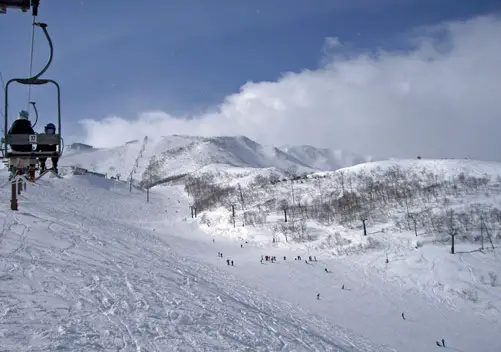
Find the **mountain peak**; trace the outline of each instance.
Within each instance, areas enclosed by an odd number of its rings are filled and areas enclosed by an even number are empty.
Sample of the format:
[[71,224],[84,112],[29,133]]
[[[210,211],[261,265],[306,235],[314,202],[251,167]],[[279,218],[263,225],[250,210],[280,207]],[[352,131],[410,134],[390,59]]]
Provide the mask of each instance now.
[[278,147],[261,144],[245,136],[216,136],[206,137],[186,135],[171,135],[156,139],[146,138],[142,141],[131,141],[119,147],[111,148],[96,149],[81,143],[73,143],[69,153],[65,153],[65,163],[82,165],[100,173],[130,175],[139,180],[154,174],[160,177],[192,172],[210,165],[218,165],[218,168],[227,167],[262,169],[273,169],[284,172],[294,167],[298,173],[321,171],[330,171],[372,160],[370,157],[355,155],[351,153],[334,150],[318,148],[308,145]]

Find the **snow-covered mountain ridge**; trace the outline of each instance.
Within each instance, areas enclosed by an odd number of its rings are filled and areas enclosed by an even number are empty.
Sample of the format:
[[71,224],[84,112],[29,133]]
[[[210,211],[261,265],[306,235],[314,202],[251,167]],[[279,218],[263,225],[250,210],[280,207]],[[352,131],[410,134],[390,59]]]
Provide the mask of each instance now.
[[322,149],[309,146],[277,147],[262,145],[244,136],[234,137],[203,137],[180,135],[173,135],[155,139],[146,137],[141,141],[131,141],[118,147],[98,149],[80,143],[68,146],[62,161],[63,165],[80,166],[110,176],[118,176],[124,179],[129,178],[132,173],[133,180],[147,182],[174,175],[193,172],[206,167],[221,170],[228,168],[267,169],[281,174],[286,173],[300,173],[333,170],[363,162],[372,160],[371,157],[359,156],[337,150]]

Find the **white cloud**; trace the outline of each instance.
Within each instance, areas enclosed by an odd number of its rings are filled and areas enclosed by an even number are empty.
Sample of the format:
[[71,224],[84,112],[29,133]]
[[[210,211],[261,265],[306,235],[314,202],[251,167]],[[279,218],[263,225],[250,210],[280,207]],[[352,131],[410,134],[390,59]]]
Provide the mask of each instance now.
[[328,49],[337,48],[341,46],[342,46],[342,44],[339,38],[335,37],[326,37],[325,40],[324,49]]
[[[246,83],[239,92],[227,97],[223,103],[211,112],[191,119],[177,118],[162,112],[146,112],[131,122],[115,116],[100,121],[88,120],[83,122],[86,132],[86,142],[98,146],[111,146],[146,135],[155,136],[174,134],[215,135],[245,135],[262,143],[273,144],[306,144],[343,149],[359,153],[383,156],[464,156],[501,160],[500,148],[501,114],[501,19],[494,17],[480,17],[464,22],[450,23],[419,30],[412,39],[416,49],[409,52],[380,52],[376,54],[335,55],[320,69],[287,74],[275,82]],[[340,45],[338,38],[328,38],[326,46]]]

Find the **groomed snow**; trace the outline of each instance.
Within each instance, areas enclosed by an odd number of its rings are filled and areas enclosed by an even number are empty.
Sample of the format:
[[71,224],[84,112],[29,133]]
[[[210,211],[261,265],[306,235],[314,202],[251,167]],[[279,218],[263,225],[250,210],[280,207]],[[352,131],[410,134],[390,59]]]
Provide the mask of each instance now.
[[[216,256],[216,245],[200,242],[195,238],[179,239],[192,228],[175,212],[186,212],[186,206],[174,191],[170,196],[152,194],[150,205],[145,203],[145,194],[138,191],[129,194],[127,185],[94,176],[75,176],[62,179],[46,177],[29,186],[20,199],[18,213],[7,210],[9,195],[7,187],[1,189],[3,209],[0,215],[3,229],[0,239],[0,351],[217,351],[392,351],[338,326],[324,318],[283,299],[271,297],[265,288],[260,288],[237,274],[239,266],[227,268],[218,261],[206,263]],[[205,252],[205,261],[198,260],[190,252],[197,246]],[[157,224],[157,228],[147,229],[142,223]],[[6,172],[1,170],[2,183],[6,182]]]
[[[8,210],[9,188],[1,189],[4,209],[0,214],[4,227],[0,240],[0,331],[1,351],[105,350],[146,351],[431,351],[442,338],[451,350],[499,352],[501,344],[500,330],[501,286],[489,279],[489,272],[501,275],[500,253],[498,249],[479,252],[470,244],[458,244],[458,254],[452,256],[447,245],[429,243],[415,250],[413,234],[388,232],[376,235],[383,246],[352,253],[333,253],[311,243],[286,246],[281,243],[272,244],[268,233],[257,227],[233,228],[227,224],[227,209],[221,210],[221,221],[207,226],[190,217],[189,203],[182,186],[154,188],[148,205],[144,193],[135,189],[129,194],[127,184],[93,176],[67,176],[63,179],[45,177],[22,194],[19,213]],[[495,165],[469,167],[463,162],[465,171],[481,173],[488,169],[498,173]],[[359,243],[367,241],[359,231],[346,234]],[[277,263],[260,262],[261,255],[276,255]],[[6,172],[1,170],[0,185],[6,182]],[[316,256],[318,261],[306,262],[308,255]],[[234,260],[235,267],[226,265],[225,259]],[[302,255],[302,261],[294,260],[296,255]]]

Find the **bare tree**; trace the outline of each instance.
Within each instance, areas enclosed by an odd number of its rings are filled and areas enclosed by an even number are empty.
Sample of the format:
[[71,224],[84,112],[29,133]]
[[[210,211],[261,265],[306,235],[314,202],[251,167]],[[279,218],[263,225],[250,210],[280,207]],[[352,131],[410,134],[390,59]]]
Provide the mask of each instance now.
[[413,223],[414,227],[415,236],[417,237],[418,236],[417,229],[417,223],[416,214],[414,213],[408,213],[408,218],[410,218]]
[[367,236],[367,232],[366,225],[367,218],[366,217],[362,217],[361,219],[363,226],[364,237],[365,236]]
[[446,211],[446,224],[448,229],[448,233],[451,237],[451,253],[455,255],[455,237],[458,233],[456,225],[455,216],[455,212],[451,209]]
[[293,204],[295,204],[294,195],[293,181],[296,179],[297,175],[297,165],[292,165],[290,166],[289,166],[286,172],[287,177],[288,176],[290,183],[291,187],[292,203]]

